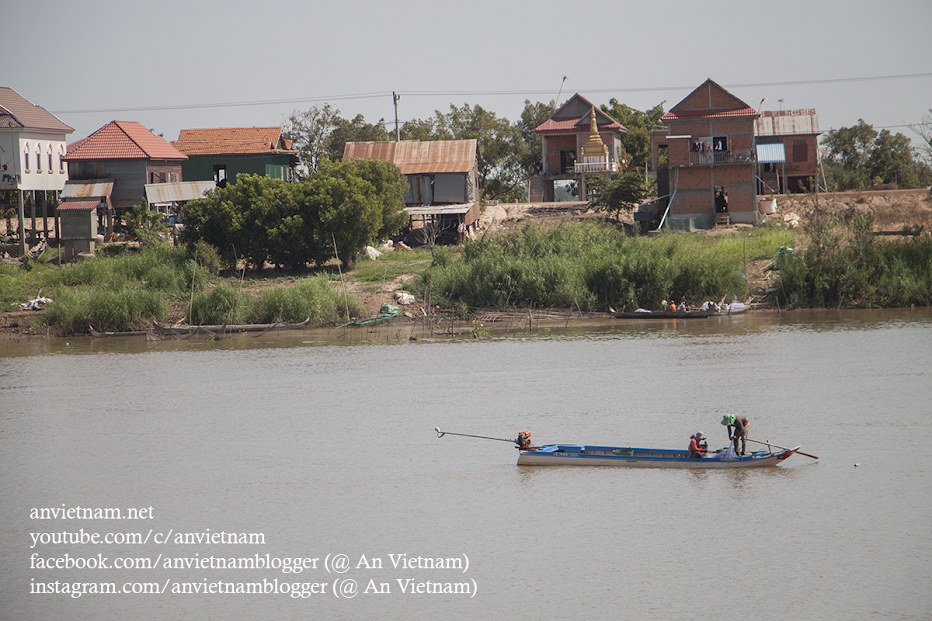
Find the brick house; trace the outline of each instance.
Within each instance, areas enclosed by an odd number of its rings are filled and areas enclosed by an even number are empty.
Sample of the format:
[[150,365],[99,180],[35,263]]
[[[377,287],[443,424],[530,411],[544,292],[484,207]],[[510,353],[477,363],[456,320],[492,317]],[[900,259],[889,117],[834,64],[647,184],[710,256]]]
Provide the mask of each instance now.
[[532,175],[530,183],[530,202],[553,201],[555,195],[554,182],[569,180],[578,182],[580,200],[586,200],[585,178],[592,175],[608,175],[623,168],[623,158],[622,135],[628,130],[577,92],[548,119],[534,130],[542,139],[542,157],[537,174]]
[[[668,129],[651,132],[652,167],[658,171],[658,195],[668,197],[661,221],[663,226],[689,230],[711,229],[717,221],[752,223],[757,220],[757,195],[755,149],[755,122],[759,116],[757,111],[713,81],[709,79],[666,113],[661,119]],[[662,163],[664,153],[667,160]]]
[[782,111],[763,111],[755,123],[756,151],[758,163],[758,193],[782,194],[788,192],[815,191],[818,177],[818,138],[820,134],[817,114],[814,108]]
[[[99,182],[94,184],[104,188],[110,183],[109,194],[106,200],[118,216],[141,202],[145,195],[145,184],[178,182],[182,180],[182,162],[188,158],[160,137],[155,135],[138,122],[126,121],[112,121],[88,137],[69,145],[66,154],[62,159],[67,162],[70,181],[75,182]],[[69,189],[66,185],[64,196],[69,196]],[[79,196],[83,192],[76,192],[75,197]]]
[[261,127],[181,129],[178,140],[170,144],[189,158],[181,165],[185,181],[213,181],[223,186],[225,182],[233,183],[239,173],[260,175],[293,182],[295,169],[299,162],[297,151],[292,149],[292,141],[282,139],[282,127]]

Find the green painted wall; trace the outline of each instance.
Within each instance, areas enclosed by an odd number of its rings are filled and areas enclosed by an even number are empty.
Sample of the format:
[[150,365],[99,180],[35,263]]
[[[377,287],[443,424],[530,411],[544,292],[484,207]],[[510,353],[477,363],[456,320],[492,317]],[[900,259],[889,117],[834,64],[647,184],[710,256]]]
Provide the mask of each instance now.
[[287,179],[290,155],[211,155],[209,156],[191,156],[182,163],[182,175],[183,181],[209,181],[214,180],[214,165],[226,165],[226,173],[228,182],[235,182],[236,175],[240,173],[262,175],[277,179]]

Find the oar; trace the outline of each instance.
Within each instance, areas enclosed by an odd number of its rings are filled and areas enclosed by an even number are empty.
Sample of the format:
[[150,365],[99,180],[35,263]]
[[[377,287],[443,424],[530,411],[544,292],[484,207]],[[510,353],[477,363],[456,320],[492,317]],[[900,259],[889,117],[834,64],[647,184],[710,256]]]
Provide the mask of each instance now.
[[454,435],[459,436],[493,440],[509,442],[510,443],[517,444],[517,441],[513,439],[508,439],[494,438],[485,436],[466,434],[450,432],[442,432],[439,427],[435,427],[435,431],[437,432],[438,438],[442,438],[445,435]]
[[[747,441],[753,442],[770,446],[776,448],[784,450],[793,450],[788,448],[780,446],[767,442],[754,440],[749,438],[746,438]],[[819,459],[817,456],[802,452],[797,450],[796,453],[802,455],[815,459]]]

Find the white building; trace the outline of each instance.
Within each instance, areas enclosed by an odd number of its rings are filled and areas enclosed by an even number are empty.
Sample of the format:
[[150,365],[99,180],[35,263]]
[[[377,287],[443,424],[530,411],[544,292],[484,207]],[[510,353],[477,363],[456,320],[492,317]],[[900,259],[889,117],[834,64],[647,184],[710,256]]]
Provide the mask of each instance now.
[[24,227],[24,192],[30,192],[33,220],[33,229],[35,229],[35,206],[37,201],[41,201],[44,210],[47,203],[47,191],[61,192],[68,178],[68,167],[61,159],[66,153],[66,137],[74,130],[40,106],[34,105],[10,87],[0,87],[0,190],[17,190],[20,208],[19,223],[21,232]]

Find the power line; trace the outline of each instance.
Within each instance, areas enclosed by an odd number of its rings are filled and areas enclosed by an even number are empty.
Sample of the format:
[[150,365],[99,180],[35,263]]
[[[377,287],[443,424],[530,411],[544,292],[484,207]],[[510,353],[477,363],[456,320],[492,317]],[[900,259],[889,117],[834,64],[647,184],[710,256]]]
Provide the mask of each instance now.
[[[59,110],[53,114],[71,114],[158,111],[274,105],[339,101],[391,97],[392,91],[270,100],[151,106],[123,107],[124,108]],[[723,85],[729,89],[815,85],[862,82],[888,80],[926,78],[932,77],[932,72],[921,73],[841,78],[831,78],[774,82],[761,82]],[[458,91],[395,91],[400,95],[417,97],[434,96],[510,96],[553,95],[556,91],[544,89],[545,90],[500,90]],[[696,84],[683,86],[625,87],[614,88],[580,89],[583,93],[637,93],[693,90]]]

